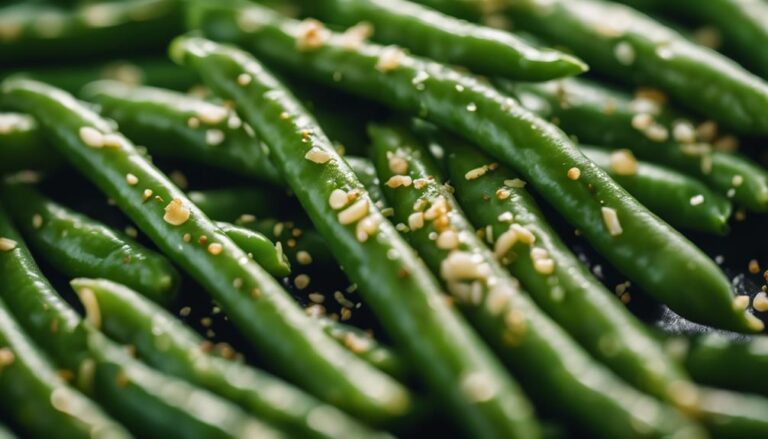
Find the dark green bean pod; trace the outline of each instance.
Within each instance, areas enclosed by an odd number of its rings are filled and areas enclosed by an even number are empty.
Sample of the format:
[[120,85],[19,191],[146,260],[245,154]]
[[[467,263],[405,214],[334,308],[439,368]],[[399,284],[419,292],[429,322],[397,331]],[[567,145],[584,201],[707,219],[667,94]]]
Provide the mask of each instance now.
[[617,150],[613,152],[581,145],[580,147],[587,157],[604,170],[619,184],[653,212],[677,228],[694,230],[723,235],[729,230],[728,220],[732,212],[731,203],[723,196],[714,192],[698,180],[670,169],[645,162],[637,162],[629,150]]
[[705,133],[707,125],[700,125],[698,135],[692,123],[685,118],[651,100],[641,96],[634,98],[628,94],[585,79],[569,79],[541,84],[515,84],[505,81],[496,82],[501,88],[517,97],[522,105],[542,117],[555,121],[562,129],[586,143],[607,146],[616,146],[630,149],[639,159],[660,164],[696,177],[720,193],[726,195],[737,204],[754,211],[765,212],[768,208],[768,173],[757,164],[738,154],[731,154],[719,151],[710,143],[716,139]]
[[768,55],[764,49],[768,46],[768,4],[763,0],[678,0],[674,1],[658,0],[621,0],[621,2],[650,13],[657,13],[674,18],[684,19],[688,23],[700,25],[702,33],[709,33],[714,30],[717,39],[713,42],[722,44],[723,48],[715,47],[733,56],[743,64],[764,78],[768,78]]
[[666,345],[670,352],[678,357],[695,380],[706,385],[714,386],[738,391],[758,393],[768,397],[768,383],[765,379],[765,372],[768,368],[768,338],[759,336],[751,337],[744,340],[736,340],[719,334],[713,333],[694,337],[690,340],[677,337],[667,340]]
[[58,271],[69,277],[98,276],[122,283],[140,291],[159,303],[170,303],[176,296],[180,280],[180,275],[165,257],[141,245],[127,236],[83,215],[77,213],[48,199],[28,183],[4,184],[0,191],[0,196],[11,216],[33,248]]
[[182,29],[181,0],[136,0],[131,1],[105,1],[69,8],[42,2],[23,2],[2,7],[0,12],[0,56],[8,66],[15,63],[58,60],[71,61],[75,56],[79,59],[101,55],[113,55],[118,48],[123,54],[156,48],[157,43],[163,44]]
[[[3,395],[0,399],[0,411],[4,420],[13,422],[27,437],[46,438],[58,437],[91,439],[95,437],[104,438],[131,438],[130,434],[112,420],[97,406],[80,393],[68,386],[45,357],[23,333],[19,326],[6,308],[5,304],[0,301],[0,391]],[[8,243],[0,248],[0,252],[10,252],[14,249],[4,250]],[[7,437],[0,428],[0,437]]]
[[[512,99],[472,77],[441,65],[410,56],[395,48],[364,44],[352,51],[345,45],[343,37],[328,32],[320,45],[309,50],[301,50],[298,43],[306,39],[306,24],[281,17],[259,6],[226,1],[213,3],[194,3],[191,23],[212,37],[239,43],[264,59],[312,79],[368,97],[398,109],[417,114],[434,123],[464,136],[516,170],[605,256],[635,283],[686,318],[718,327],[751,332],[762,330],[763,324],[752,315],[734,307],[730,284],[716,264],[685,238],[646,209],[581,153],[563,132],[523,108]],[[581,177],[577,182],[566,177],[571,168],[579,168]]]
[[84,62],[75,65],[45,66],[8,71],[0,71],[0,79],[8,74],[21,74],[26,77],[56,86],[72,93],[77,93],[86,85],[94,81],[105,80],[117,81],[129,85],[144,85],[167,88],[175,90],[186,91],[198,84],[199,80],[193,73],[180,68],[172,63],[166,58],[141,57],[127,60],[117,59],[108,61]]
[[260,147],[261,143],[250,128],[244,125],[238,116],[224,106],[178,92],[151,87],[138,87],[112,81],[100,81],[87,86],[81,93],[85,99],[97,103],[103,115],[118,122],[121,131],[134,142],[146,146],[150,153],[160,156],[187,160],[221,168],[272,183],[279,183],[279,177],[269,158],[267,147]]
[[[190,200],[208,216],[218,221],[235,222],[244,215],[267,216],[274,214],[274,199],[277,195],[270,190],[263,188],[251,186],[247,187],[234,187],[219,189],[212,189],[201,191],[192,191],[187,194]],[[275,240],[271,236],[269,240]]]
[[367,23],[350,29],[346,35],[351,46],[359,43],[371,34],[374,40],[386,44],[396,44],[410,49],[416,53],[449,64],[461,65],[477,73],[530,81],[542,81],[579,74],[587,70],[587,66],[572,56],[553,50],[541,50],[508,32],[479,25],[452,17],[422,5],[402,0],[307,0],[303,2],[309,13],[336,24],[352,26],[362,22]]
[[48,153],[50,148],[34,119],[25,114],[4,112],[0,114],[0,174],[29,169],[40,170],[48,170],[58,167],[61,161],[60,157],[54,152]]
[[[495,2],[486,2],[475,0],[414,0],[415,2],[435,9],[452,16],[468,20],[474,22],[479,22],[487,12],[493,12]],[[491,10],[486,9],[488,6]]]
[[287,276],[291,273],[291,269],[289,261],[287,257],[283,252],[282,243],[278,242],[275,244],[262,234],[253,230],[225,222],[216,222],[217,226],[252,259],[265,270],[274,276],[279,277]]
[[90,293],[81,291],[81,298],[89,314],[90,324],[83,322],[80,317],[57,293],[39,270],[22,239],[12,225],[8,216],[0,208],[0,236],[5,247],[11,250],[0,252],[0,271],[3,281],[0,285],[0,297],[32,340],[54,360],[59,368],[72,374],[79,389],[92,397],[111,414],[131,428],[138,437],[165,438],[176,435],[187,438],[216,438],[267,437],[281,436],[245,414],[237,407],[183,381],[161,374],[132,358],[122,346],[116,346],[93,328],[100,325],[100,315],[95,307]]
[[516,26],[544,38],[551,43],[564,45],[586,61],[594,71],[632,85],[643,85],[659,87],[674,99],[689,108],[742,133],[759,135],[768,133],[768,115],[764,110],[768,105],[768,84],[720,54],[690,41],[682,35],[632,8],[602,0],[524,0],[507,3],[508,11]]
[[[630,387],[597,363],[560,328],[539,310],[478,236],[443,182],[437,167],[432,161],[428,151],[411,136],[400,129],[373,125],[369,130],[373,143],[374,163],[381,179],[385,181],[384,194],[395,210],[395,219],[408,227],[401,228],[424,260],[442,280],[455,300],[484,337],[521,381],[523,386],[536,403],[580,426],[583,430],[600,437],[637,437],[673,435],[689,435],[697,438],[697,428],[672,409]],[[520,223],[519,233],[512,225],[512,234],[518,233],[521,244],[517,249],[522,258],[531,258],[537,274],[541,279],[536,283],[545,283],[553,260],[545,248],[525,239],[535,236]],[[467,174],[489,172],[488,163]],[[641,407],[647,407],[653,416],[643,417]],[[588,384],[583,378],[587,373],[590,377]],[[552,399],[559,391],[563,397]],[[394,163],[403,163],[400,170]]]
[[[681,368],[662,351],[659,345],[645,330],[638,320],[627,311],[584,266],[562,241],[549,225],[530,194],[524,189],[525,183],[503,166],[472,180],[466,179],[467,174],[492,163],[491,159],[457,142],[450,142],[446,139],[442,144],[447,148],[448,176],[455,186],[457,198],[472,222],[493,244],[497,255],[515,277],[520,279],[538,305],[592,354],[637,388],[680,406],[691,405],[691,386]],[[550,274],[542,275],[524,244],[512,242],[510,232],[511,222],[521,225],[535,237],[535,246],[547,252],[554,268]]]
[[318,317],[319,321],[326,331],[331,336],[348,349],[379,369],[397,378],[403,378],[408,375],[407,364],[400,354],[388,347],[380,343],[368,333],[356,327],[344,324],[330,318]]
[[244,52],[197,37],[180,37],[171,45],[171,55],[175,61],[194,68],[216,93],[235,102],[238,111],[270,147],[272,159],[352,281],[359,285],[358,291],[414,367],[433,394],[437,395],[459,425],[473,437],[538,437],[538,429],[530,405],[499,363],[460,317],[444,300],[437,282],[374,204],[349,165],[336,151],[314,120],[291,94],[251,56]]
[[[1,86],[6,100],[34,115],[57,148],[82,174],[98,186],[171,259],[204,286],[236,325],[273,368],[321,398],[363,418],[381,421],[400,415],[409,409],[409,394],[400,384],[342,348],[314,322],[310,320],[272,276],[254,262],[211,221],[163,174],[144,157],[127,138],[115,131],[109,123],[66,92],[38,82],[24,79],[6,79]],[[135,185],[126,181],[127,175],[135,176]]]
[[110,281],[79,278],[71,282],[72,287],[81,293],[87,290],[92,292],[101,317],[103,332],[121,343],[133,345],[141,358],[152,366],[167,373],[184,379],[234,401],[256,416],[301,437],[324,438],[347,437],[351,438],[386,437],[371,431],[337,409],[316,399],[275,377],[232,360],[219,357],[207,351],[206,344],[200,336],[166,311],[128,288]]

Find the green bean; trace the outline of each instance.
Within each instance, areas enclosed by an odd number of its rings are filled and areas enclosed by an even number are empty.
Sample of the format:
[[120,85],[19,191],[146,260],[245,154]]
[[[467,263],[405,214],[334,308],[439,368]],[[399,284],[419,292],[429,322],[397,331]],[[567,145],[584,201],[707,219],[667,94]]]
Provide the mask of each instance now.
[[187,194],[190,200],[207,215],[216,220],[220,221],[233,222],[245,215],[267,216],[274,212],[274,201],[270,200],[275,194],[266,189],[250,186],[248,187],[235,187],[198,191],[192,191]]
[[165,157],[190,160],[225,169],[242,175],[255,177],[267,182],[278,183],[280,178],[269,160],[267,147],[251,148],[254,143],[258,146],[260,142],[249,127],[245,126],[236,114],[223,106],[181,93],[152,87],[136,87],[112,81],[100,81],[86,86],[81,94],[88,100],[99,104],[101,113],[117,121],[122,132],[134,141],[147,147],[150,153]]
[[7,113],[0,113],[0,174],[27,169],[46,170],[53,169],[59,165],[60,160],[55,152],[48,154],[49,147],[40,131],[36,121],[27,115],[16,113]]
[[714,438],[742,439],[751,439],[768,436],[768,422],[765,415],[768,411],[768,399],[757,396],[712,389],[702,389],[701,394],[700,412],[697,416],[707,428]]
[[[254,262],[212,222],[164,175],[143,156],[127,138],[115,131],[109,123],[66,92],[38,82],[24,79],[6,79],[1,87],[8,102],[33,114],[61,153],[86,177],[117,203],[123,212],[171,259],[207,289],[237,327],[275,369],[322,399],[363,418],[381,421],[401,414],[409,408],[409,394],[401,385],[342,348],[311,321],[272,277]],[[125,178],[131,174],[136,184],[128,184]]]
[[[386,181],[384,193],[394,208],[396,220],[410,228],[404,233],[435,274],[440,276],[453,298],[465,311],[469,319],[521,381],[535,402],[581,426],[592,435],[603,437],[642,437],[647,435],[686,434],[696,437],[696,428],[673,410],[631,388],[593,360],[551,320],[540,311],[519,287],[519,282],[509,274],[477,235],[443,182],[436,164],[432,163],[427,150],[415,139],[401,129],[372,125],[369,131],[373,141],[374,162],[381,179]],[[545,249],[524,238],[535,236],[519,223],[519,232],[512,225],[511,234],[519,233],[521,255],[529,253],[541,282],[545,282],[554,261]],[[653,406],[654,416],[642,417],[640,406]],[[587,370],[590,376],[588,386],[582,379]],[[392,163],[403,162],[402,170],[393,168]],[[488,168],[479,167],[477,172],[487,172]],[[563,397],[552,399],[560,391]]]
[[461,65],[477,73],[523,80],[540,81],[579,74],[587,70],[586,65],[572,56],[552,50],[541,50],[508,32],[475,24],[452,17],[427,7],[409,1],[399,0],[307,0],[303,2],[309,13],[334,23],[350,26],[363,22],[370,24],[357,26],[348,31],[347,36],[351,47],[360,42],[370,33],[376,41],[386,44],[395,44],[406,47],[421,55],[449,64]]
[[85,290],[92,292],[103,323],[102,331],[119,342],[135,346],[140,357],[154,367],[167,373],[184,379],[234,401],[256,416],[302,437],[324,438],[343,437],[375,437],[374,433],[333,407],[319,401],[275,377],[228,359],[217,357],[207,351],[206,344],[202,338],[166,311],[126,287],[109,281],[79,278],[70,282],[74,289],[82,294]]
[[404,378],[408,373],[406,363],[400,354],[380,343],[366,332],[356,327],[344,324],[329,318],[321,317],[317,317],[320,323],[326,331],[331,336],[348,349],[379,369],[397,378]]
[[141,291],[159,303],[169,303],[175,298],[180,279],[178,272],[165,257],[141,245],[130,238],[92,219],[77,213],[48,199],[27,183],[5,184],[0,191],[0,197],[27,240],[54,268],[68,277],[89,276],[99,276],[123,283]]
[[0,8],[0,56],[8,63],[60,60],[70,61],[74,55],[80,59],[113,53],[118,46],[123,54],[157,47],[157,43],[167,41],[181,29],[181,2],[177,0],[136,0],[123,2],[104,1],[80,6],[73,9],[63,8],[58,5],[39,2],[27,2],[14,4]]
[[267,237],[260,233],[250,229],[223,222],[217,222],[216,225],[236,244],[265,270],[276,277],[283,277],[288,276],[291,272],[290,264],[287,257],[283,252],[282,243],[273,244]]
[[689,108],[742,133],[759,135],[768,133],[768,117],[763,110],[768,104],[768,84],[720,54],[691,42],[679,33],[626,6],[601,0],[556,0],[552,1],[527,0],[507,3],[508,11],[516,26],[547,39],[551,43],[562,44],[570,48],[597,72],[629,84],[659,87],[674,99]]
[[694,230],[723,235],[729,230],[727,221],[732,211],[731,203],[724,197],[712,191],[698,180],[672,170],[646,162],[637,162],[632,153],[627,150],[617,150],[612,153],[601,149],[581,146],[581,150],[591,160],[610,175],[614,180],[653,212],[677,228]]
[[768,367],[768,339],[764,337],[753,337],[743,340],[735,340],[720,334],[713,333],[694,337],[690,341],[677,337],[666,341],[667,348],[678,356],[693,378],[698,382],[708,385],[746,392],[753,392],[768,396],[768,384],[764,378],[764,374]]
[[734,55],[736,59],[756,73],[764,78],[768,77],[768,56],[764,50],[768,43],[768,27],[766,23],[768,19],[768,5],[762,0],[709,0],[704,2],[693,0],[686,0],[670,2],[661,0],[620,0],[624,3],[644,11],[658,13],[675,18],[682,18],[689,22],[694,22],[698,25],[702,25],[702,33],[715,31],[717,36],[716,43],[722,43],[725,52]]
[[215,92],[234,101],[239,112],[269,146],[274,162],[351,280],[359,286],[359,292],[419,374],[433,394],[438,396],[454,418],[473,437],[538,437],[538,431],[529,404],[490,352],[443,299],[436,281],[374,204],[356,176],[311,117],[291,94],[251,56],[237,49],[226,47],[198,37],[179,37],[170,49],[174,61],[194,68]]
[[[715,263],[681,235],[647,210],[586,158],[560,130],[533,115],[499,92],[474,78],[441,65],[403,54],[395,48],[364,44],[357,50],[348,50],[341,36],[323,32],[327,37],[320,46],[310,50],[300,50],[296,44],[306,39],[306,24],[280,17],[256,5],[225,2],[210,4],[197,2],[194,7],[199,22],[192,22],[208,35],[238,43],[283,68],[405,111],[418,114],[430,121],[462,135],[515,169],[605,256],[635,283],[680,314],[691,320],[740,331],[760,331],[764,325],[752,315],[734,307],[730,285]],[[581,178],[573,182],[566,175],[571,168],[580,168]]]
[[94,81],[103,80],[117,81],[130,85],[145,85],[168,88],[175,90],[185,91],[196,85],[200,81],[191,72],[185,71],[164,58],[143,57],[129,60],[118,59],[107,61],[83,62],[76,65],[44,66],[31,68],[27,67],[9,72],[0,71],[0,79],[10,73],[17,74],[56,86],[72,93],[77,93],[86,85]]
[[[138,437],[162,438],[176,435],[193,438],[223,438],[246,437],[250,434],[263,434],[269,438],[280,436],[243,413],[239,408],[185,382],[159,373],[132,358],[121,346],[116,346],[93,328],[100,324],[98,311],[91,308],[91,324],[82,321],[80,317],[57,293],[41,273],[18,233],[11,224],[9,217],[0,208],[0,236],[8,251],[0,252],[0,271],[3,281],[0,287],[0,296],[29,336],[67,373],[73,375],[79,389],[92,397],[117,418],[127,424]],[[83,299],[87,307],[94,307],[90,295],[84,292]]]
[[385,201],[376,171],[371,161],[365,158],[351,156],[347,156],[345,159],[356,175],[368,192],[371,198],[377,205],[381,209],[385,208]]
[[[49,438],[54,437],[79,438],[85,439],[94,437],[115,438],[127,438],[131,436],[97,407],[94,403],[67,385],[40,351],[26,338],[21,329],[0,300],[0,391],[3,396],[0,400],[0,411],[3,415],[3,419],[12,421],[29,437]],[[6,437],[1,428],[0,437]],[[7,252],[14,250],[1,250]]]
[[[734,200],[734,202],[751,210],[761,212],[768,210],[768,175],[759,165],[740,155],[721,152],[710,144],[715,140],[708,132],[710,124],[703,124],[697,129],[683,116],[660,106],[658,102],[639,96],[634,99],[630,95],[590,81],[581,79],[569,79],[562,81],[539,84],[513,84],[504,80],[497,83],[500,87],[516,96],[525,107],[542,117],[554,120],[568,133],[577,137],[581,142],[610,146],[617,145],[629,149],[640,159],[660,164],[696,177],[714,189]],[[732,138],[725,136],[720,141],[725,144],[730,143]]]

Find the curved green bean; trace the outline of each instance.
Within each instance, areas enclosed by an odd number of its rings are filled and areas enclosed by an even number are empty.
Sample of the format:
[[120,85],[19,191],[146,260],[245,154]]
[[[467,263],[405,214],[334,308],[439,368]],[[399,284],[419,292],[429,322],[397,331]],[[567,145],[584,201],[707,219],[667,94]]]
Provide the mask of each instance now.
[[[400,415],[409,409],[409,393],[400,384],[342,348],[302,311],[275,279],[255,263],[211,221],[163,174],[144,157],[127,138],[115,131],[109,123],[66,92],[41,83],[20,78],[4,80],[2,88],[7,101],[33,114],[61,153],[85,176],[116,202],[121,209],[164,253],[207,289],[237,327],[275,369],[319,397],[363,418],[380,421]],[[135,176],[135,185],[126,181],[127,175]]]
[[71,281],[72,287],[82,295],[86,290],[92,292],[103,323],[103,332],[122,343],[134,345],[141,358],[157,369],[184,379],[234,401],[253,414],[264,420],[302,437],[325,438],[342,437],[359,438],[385,436],[376,434],[333,407],[319,401],[277,378],[229,359],[217,357],[206,350],[206,345],[201,337],[163,309],[126,287],[106,280],[81,278]]
[[714,438],[743,439],[751,439],[768,436],[768,421],[765,415],[768,411],[768,399],[752,395],[713,389],[701,389],[701,395],[700,410],[697,416],[706,427]]
[[272,183],[280,183],[279,176],[270,161],[268,148],[260,146],[261,142],[234,112],[224,106],[178,92],[151,87],[137,87],[113,81],[101,81],[87,85],[80,94],[86,99],[97,103],[103,115],[117,121],[122,132],[134,142],[146,146],[149,152],[161,156],[194,161],[221,168]]
[[507,3],[508,11],[516,26],[542,37],[553,43],[562,44],[570,48],[597,72],[632,85],[646,85],[658,87],[685,106],[742,133],[759,135],[768,133],[768,118],[764,110],[768,105],[768,84],[724,56],[690,41],[672,29],[637,11],[623,5],[602,0],[525,0]]
[[104,1],[67,8],[54,4],[39,2],[24,2],[1,7],[0,13],[0,57],[9,64],[15,63],[56,60],[69,61],[74,56],[81,58],[110,54],[118,47],[123,54],[155,48],[157,44],[167,41],[181,30],[181,0],[136,0],[123,2]]
[[[3,396],[0,400],[0,413],[3,413],[3,419],[11,421],[27,435],[40,438],[60,437],[89,439],[94,437],[115,438],[131,438],[130,434],[106,415],[96,405],[81,394],[67,385],[44,356],[24,335],[21,329],[4,305],[0,300],[0,390]],[[5,437],[2,430],[0,436]]]
[[287,257],[283,252],[282,243],[275,244],[262,234],[250,229],[223,222],[217,222],[216,225],[236,244],[252,259],[258,263],[262,268],[274,276],[279,277],[287,276],[291,273],[291,269],[289,261]]
[[[216,93],[235,102],[240,113],[270,147],[273,160],[352,281],[359,285],[359,292],[401,349],[406,353],[431,392],[439,396],[452,415],[469,434],[480,437],[538,437],[538,430],[529,404],[488,349],[445,302],[435,280],[377,208],[350,167],[336,151],[312,118],[289,92],[251,56],[244,52],[197,37],[178,37],[170,49],[173,60],[196,70]],[[476,392],[475,379],[489,392]]]
[[[520,288],[518,280],[511,276],[477,235],[443,182],[436,164],[432,163],[429,153],[418,141],[401,129],[384,126],[370,126],[369,132],[373,142],[374,163],[381,179],[385,180],[384,193],[394,208],[396,220],[408,225],[406,236],[433,271],[440,277],[458,305],[464,309],[469,319],[521,381],[523,386],[538,405],[580,424],[581,428],[599,437],[642,437],[646,435],[697,435],[696,428],[678,413],[623,383],[608,370],[600,366],[552,321],[540,311]],[[523,225],[518,225],[521,244],[517,249],[521,259],[530,257],[542,284],[551,272],[546,262],[554,263],[547,250],[524,238],[532,236]],[[654,416],[639,416],[641,406],[653,407]],[[405,173],[393,168],[391,164],[401,159]],[[589,384],[584,383],[583,377],[588,369],[590,377]],[[553,399],[552,395],[562,391],[562,397]]]
[[[298,21],[282,18],[257,5],[223,2],[213,4],[197,2],[194,6],[199,28],[209,36],[239,43],[264,59],[312,79],[368,97],[398,109],[417,114],[437,124],[462,135],[515,169],[605,256],[635,283],[688,319],[727,329],[752,332],[761,330],[764,325],[752,315],[734,307],[730,284],[716,264],[685,238],[642,206],[580,152],[563,132],[524,109],[513,100],[475,78],[440,65],[409,56],[396,48],[364,44],[356,50],[348,50],[341,36],[328,32],[321,45],[310,50],[300,50],[296,42],[306,38],[306,25]],[[566,176],[571,168],[580,168],[580,179],[575,182]]]
[[672,170],[646,162],[637,162],[632,154],[627,150],[608,151],[596,148],[580,146],[585,155],[606,172],[620,185],[640,202],[676,228],[694,230],[723,235],[729,230],[728,220],[732,212],[731,203],[724,197],[714,192],[698,180]]
[[141,291],[159,303],[170,303],[176,296],[180,280],[180,275],[165,257],[143,246],[126,236],[90,218],[72,211],[52,201],[26,183],[4,184],[0,191],[0,195],[9,213],[21,230],[28,242],[57,270],[69,277],[88,276],[98,276],[122,283]]
[[714,139],[697,135],[693,124],[683,117],[651,100],[640,96],[635,98],[625,93],[588,80],[576,78],[541,84],[515,84],[505,81],[497,81],[498,86],[517,97],[522,105],[540,116],[554,121],[568,133],[577,137],[581,142],[606,146],[617,146],[630,149],[639,159],[660,164],[696,177],[722,194],[726,195],[736,203],[751,210],[761,212],[768,210],[768,174],[759,165],[740,155],[718,151],[711,143]]
[[[30,337],[65,371],[73,376],[78,388],[95,399],[111,413],[129,426],[138,437],[160,438],[178,435],[191,438],[232,438],[247,437],[251,434],[262,434],[270,438],[280,435],[244,414],[239,408],[183,381],[161,374],[132,358],[123,347],[115,345],[94,329],[100,324],[98,310],[91,308],[90,323],[83,322],[78,314],[60,297],[40,271],[8,216],[0,208],[0,236],[6,250],[0,252],[0,271],[3,281],[0,285],[0,296]],[[84,299],[86,307],[93,306],[92,300]]]
[[579,74],[587,70],[587,66],[572,56],[552,50],[539,49],[508,32],[479,25],[452,17],[427,7],[408,1],[398,0],[309,0],[303,2],[309,13],[333,23],[350,26],[363,22],[369,24],[355,27],[349,30],[346,35],[352,48],[371,34],[373,39],[384,44],[396,44],[410,49],[416,53],[449,64],[461,65],[477,73],[522,80],[541,81]]

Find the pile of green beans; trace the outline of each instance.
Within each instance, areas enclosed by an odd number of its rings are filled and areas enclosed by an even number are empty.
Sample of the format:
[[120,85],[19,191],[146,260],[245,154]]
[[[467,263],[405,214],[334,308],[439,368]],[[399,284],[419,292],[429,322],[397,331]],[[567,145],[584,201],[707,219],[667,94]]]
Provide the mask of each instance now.
[[0,332],[0,438],[297,438],[338,439],[445,437],[489,439],[594,438],[753,439],[768,436],[768,336],[768,254],[765,243],[768,208],[768,157],[762,149],[768,133],[768,3],[759,0],[128,0],[0,0]]

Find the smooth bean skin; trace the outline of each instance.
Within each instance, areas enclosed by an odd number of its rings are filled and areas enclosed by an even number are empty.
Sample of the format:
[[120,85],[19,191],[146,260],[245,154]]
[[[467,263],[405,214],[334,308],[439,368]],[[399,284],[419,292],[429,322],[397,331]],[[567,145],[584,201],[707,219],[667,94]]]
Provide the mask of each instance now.
[[[663,165],[695,177],[739,205],[756,212],[765,212],[768,208],[768,173],[756,163],[737,153],[727,153],[719,151],[710,143],[716,139],[675,135],[675,126],[681,122],[692,127],[693,123],[680,114],[646,99],[634,98],[629,94],[589,80],[572,78],[567,80],[535,84],[512,83],[507,81],[496,81],[499,87],[517,98],[526,108],[544,118],[553,120],[564,130],[584,143],[610,147],[629,148],[639,159]],[[645,129],[635,121],[647,114],[655,128],[661,130],[661,137],[648,136]]]
[[164,256],[143,246],[127,236],[83,215],[72,211],[47,198],[29,185],[22,183],[4,185],[0,190],[0,197],[4,202],[11,216],[35,251],[41,255],[57,270],[70,278],[82,276],[98,276],[120,282],[139,290],[159,303],[171,303],[176,296],[180,281],[179,273]]
[[724,235],[729,231],[728,220],[732,212],[732,207],[727,198],[712,191],[700,181],[686,175],[646,162],[638,162],[636,172],[629,174],[624,171],[617,171],[611,163],[611,153],[605,150],[581,145],[580,147],[587,157],[609,174],[614,180],[645,206],[676,228],[694,230],[720,235]]
[[580,74],[587,70],[587,66],[572,56],[553,50],[539,49],[508,32],[472,23],[449,16],[427,7],[403,0],[311,0],[304,3],[310,13],[318,16],[328,22],[349,26],[362,22],[372,25],[372,38],[383,44],[396,44],[408,48],[416,53],[447,64],[461,65],[480,74],[530,81],[540,81]]
[[[3,397],[0,401],[0,412],[5,420],[11,421],[28,437],[44,438],[59,437],[90,439],[96,435],[100,437],[117,439],[133,437],[122,427],[113,421],[97,406],[83,395],[68,386],[41,352],[25,335],[2,301],[0,301],[0,346],[5,358],[10,356],[10,360],[5,360],[0,368],[0,387]],[[58,409],[66,406],[78,408],[69,412]],[[0,428],[0,437],[6,437],[4,430]],[[15,437],[8,433],[7,438]],[[54,406],[53,401],[59,406]]]
[[[195,69],[220,96],[234,100],[239,112],[269,146],[274,162],[319,231],[351,280],[357,284],[361,295],[410,362],[419,367],[416,371],[431,391],[441,397],[441,402],[468,434],[480,437],[538,437],[538,429],[529,404],[520,394],[517,387],[488,349],[454,310],[445,303],[439,286],[428,270],[380,212],[349,165],[335,150],[315,121],[292,95],[250,55],[240,50],[197,37],[179,37],[169,49],[174,60]],[[343,214],[329,205],[329,197],[334,190],[352,191],[363,212]],[[483,398],[481,403],[460,384],[471,376],[480,376],[496,390]],[[252,79],[244,86],[235,80],[244,74]],[[370,225],[364,229],[357,226],[365,219]]]
[[[320,47],[306,51],[299,50],[296,42],[302,31],[301,22],[282,18],[256,5],[233,5],[225,4],[207,5],[198,4],[192,12],[190,22],[211,37],[237,43],[268,61],[317,81],[375,100],[397,109],[421,116],[449,130],[462,135],[521,174],[547,201],[589,240],[591,244],[636,284],[680,314],[691,320],[737,331],[754,332],[762,330],[763,324],[743,310],[735,310],[732,303],[733,297],[729,283],[716,264],[684,237],[641,205],[579,151],[562,131],[526,110],[512,99],[472,77],[438,64],[404,54],[397,56],[398,62],[383,68],[380,62],[389,60],[391,49],[369,44],[350,51],[344,44],[342,37],[332,34]],[[603,219],[603,207],[616,210],[622,229],[622,234],[611,235]],[[581,178],[574,182],[567,177],[568,169],[580,168]]]
[[31,117],[22,113],[1,112],[0,117],[0,174],[9,173],[24,170],[49,170],[57,168],[62,160],[55,152],[51,154],[46,153],[50,148],[39,129],[37,122]]
[[[117,206],[155,243],[162,252],[204,286],[242,333],[275,369],[319,397],[363,418],[382,422],[408,410],[409,392],[398,383],[342,348],[306,315],[274,278],[255,263],[211,221],[163,174],[146,159],[127,138],[116,132],[110,124],[66,92],[25,78],[3,81],[4,98],[34,115],[58,149],[74,167],[116,202]],[[90,138],[80,134],[83,128],[90,128],[104,136],[110,136],[118,146],[97,148],[84,143]],[[128,174],[135,175],[137,183],[131,186],[125,179]],[[308,367],[314,371],[311,375],[305,373]]]
[[548,1],[530,0],[509,3],[507,12],[516,25],[554,44],[562,44],[570,48],[597,72],[629,85],[658,87],[673,99],[689,109],[743,134],[763,135],[768,133],[768,117],[764,111],[768,104],[768,84],[725,56],[690,41],[674,30],[659,23],[650,17],[627,6],[602,0],[564,0]]
[[281,242],[276,245],[261,233],[229,223],[216,222],[220,229],[251,258],[255,261],[265,270],[276,277],[283,277],[288,276],[291,272],[290,264],[286,256],[283,251]]
[[[189,381],[235,402],[254,415],[290,433],[303,437],[321,438],[346,437],[361,438],[388,437],[370,430],[335,408],[319,401],[280,379],[231,359],[222,358],[208,351],[204,339],[165,310],[125,286],[102,279],[91,279],[79,278],[70,283],[77,292],[91,290],[98,305],[103,323],[102,330],[109,336],[120,342],[134,346],[143,360],[159,370]],[[316,413],[322,413],[323,422],[312,422]]]

